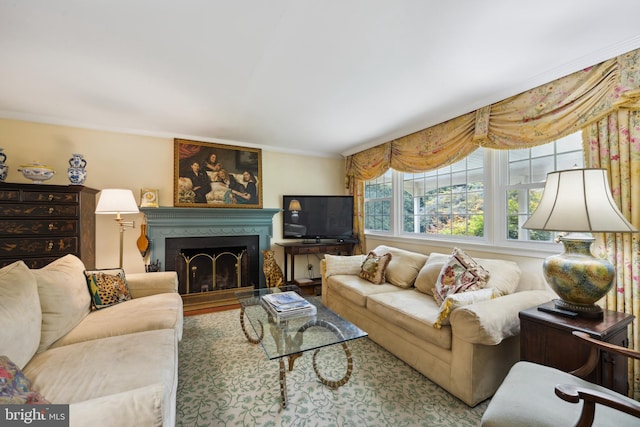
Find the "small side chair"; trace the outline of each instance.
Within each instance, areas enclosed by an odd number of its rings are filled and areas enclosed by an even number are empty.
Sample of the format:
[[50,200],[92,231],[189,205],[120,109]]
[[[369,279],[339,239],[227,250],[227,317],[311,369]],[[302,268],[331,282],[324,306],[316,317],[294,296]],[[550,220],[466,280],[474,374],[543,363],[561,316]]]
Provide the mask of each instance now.
[[512,368],[490,402],[481,420],[481,427],[535,426],[540,427],[575,426],[579,427],[596,426],[640,426],[640,402],[583,379],[597,366],[601,351],[616,353],[640,360],[640,352],[593,339],[586,333],[574,331],[573,335],[579,337],[591,346],[589,358],[583,366],[571,372],[566,372],[550,367],[523,361],[516,363]]

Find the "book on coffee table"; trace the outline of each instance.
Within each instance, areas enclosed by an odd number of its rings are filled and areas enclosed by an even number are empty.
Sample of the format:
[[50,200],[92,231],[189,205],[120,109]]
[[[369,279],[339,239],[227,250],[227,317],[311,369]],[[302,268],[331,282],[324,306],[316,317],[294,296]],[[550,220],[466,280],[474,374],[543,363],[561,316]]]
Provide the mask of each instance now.
[[316,315],[317,311],[315,306],[299,295],[295,292],[291,291],[264,295],[261,298],[261,303],[270,314],[275,317],[277,322],[295,317],[308,316]]

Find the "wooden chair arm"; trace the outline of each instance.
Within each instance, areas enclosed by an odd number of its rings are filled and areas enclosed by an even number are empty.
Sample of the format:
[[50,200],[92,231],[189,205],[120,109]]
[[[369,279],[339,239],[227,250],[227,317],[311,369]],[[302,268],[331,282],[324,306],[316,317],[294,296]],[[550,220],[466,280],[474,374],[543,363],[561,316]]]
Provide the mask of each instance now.
[[594,390],[566,384],[560,384],[555,387],[555,394],[562,399],[571,403],[579,403],[582,399],[584,402],[580,418],[575,427],[588,427],[592,425],[595,414],[595,405],[598,403],[613,408],[631,415],[640,418],[640,403],[637,404],[624,400],[613,394],[604,393]]
[[570,372],[571,374],[584,379],[593,371],[598,364],[601,351],[620,354],[631,358],[640,359],[640,352],[636,351],[620,346],[591,338],[587,333],[579,331],[573,331],[572,334],[582,340],[588,345],[590,346],[590,352],[587,361],[580,367]]
[[590,337],[587,333],[578,331],[573,331],[572,333],[573,335],[602,350],[613,353],[617,353],[628,357],[640,360],[640,351],[633,350],[628,348],[605,342],[594,339]]

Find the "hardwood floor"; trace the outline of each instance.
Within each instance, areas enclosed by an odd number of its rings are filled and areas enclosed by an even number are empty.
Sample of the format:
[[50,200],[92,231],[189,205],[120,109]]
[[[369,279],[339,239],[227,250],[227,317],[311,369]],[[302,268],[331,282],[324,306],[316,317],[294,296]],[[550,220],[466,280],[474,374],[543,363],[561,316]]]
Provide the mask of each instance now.
[[232,305],[227,305],[215,307],[200,309],[184,311],[184,316],[188,316],[204,314],[214,312],[230,310],[240,308],[240,304],[230,304]]

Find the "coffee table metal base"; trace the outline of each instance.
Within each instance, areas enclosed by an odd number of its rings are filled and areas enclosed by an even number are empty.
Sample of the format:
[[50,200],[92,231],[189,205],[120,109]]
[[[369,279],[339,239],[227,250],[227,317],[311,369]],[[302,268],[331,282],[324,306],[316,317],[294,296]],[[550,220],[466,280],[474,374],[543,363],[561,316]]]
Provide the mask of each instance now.
[[[325,378],[321,373],[318,367],[317,358],[320,349],[315,350],[313,356],[313,365],[314,371],[320,382],[326,386],[333,388],[337,388],[342,386],[348,382],[352,373],[353,367],[353,361],[351,353],[346,343],[342,341],[341,345],[346,357],[347,363],[347,369],[345,374],[340,380],[330,380]],[[295,360],[302,355],[302,351],[278,358],[279,364],[279,383],[281,395],[281,407],[285,408],[287,404],[287,396],[286,373],[284,358],[287,357],[288,361],[288,370],[292,372]],[[299,328],[293,339],[286,338],[287,341],[286,346],[299,345],[302,340],[302,335],[307,328],[314,327],[322,327],[327,329],[334,333],[337,337],[342,338],[342,334],[338,328],[329,322],[322,320],[311,320]],[[260,334],[255,338],[250,335],[245,326],[245,319],[244,307],[241,307],[240,314],[240,321],[243,333],[249,342],[253,344],[257,344],[261,342],[264,337],[264,328],[262,322],[259,323],[260,327]]]

